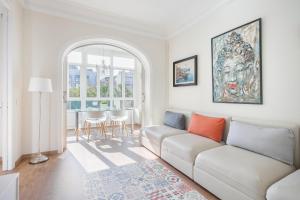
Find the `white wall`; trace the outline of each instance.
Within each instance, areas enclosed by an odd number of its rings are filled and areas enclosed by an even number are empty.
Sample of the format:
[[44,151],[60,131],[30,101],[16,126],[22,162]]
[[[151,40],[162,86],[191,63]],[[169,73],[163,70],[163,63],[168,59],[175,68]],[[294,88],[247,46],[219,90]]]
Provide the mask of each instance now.
[[9,100],[8,105],[11,109],[11,115],[9,115],[9,119],[11,130],[11,137],[10,139],[12,147],[12,159],[13,163],[19,159],[22,154],[21,142],[22,128],[22,105],[23,83],[23,9],[21,4],[16,0],[12,0],[11,3],[9,27],[10,35],[10,47],[9,51],[10,56],[9,60],[11,69],[9,69]]
[[8,108],[9,106],[8,115],[8,134],[9,132],[8,140],[8,144],[9,155],[8,159],[9,165],[9,169],[13,168],[15,163],[20,157],[22,154],[21,142],[22,128],[22,105],[23,83],[23,9],[21,5],[18,0],[7,1],[8,3],[8,56],[8,67],[9,65],[8,74]]
[[[43,103],[43,113],[42,134],[41,138],[42,142],[42,151],[55,150],[58,148],[58,135],[60,134],[58,116],[61,113],[57,107],[59,100],[59,77],[62,76],[60,68],[60,56],[64,50],[63,48],[72,41],[78,41],[82,39],[93,38],[108,38],[124,42],[140,50],[148,59],[150,63],[151,83],[151,93],[156,95],[151,96],[152,118],[148,123],[157,123],[161,120],[162,112],[166,104],[165,97],[167,92],[167,88],[165,84],[165,78],[167,74],[165,66],[167,58],[166,41],[151,38],[115,30],[108,28],[79,22],[27,10],[25,11],[24,36],[25,53],[24,68],[24,78],[23,85],[27,86],[31,76],[40,76],[52,78],[54,91],[51,95],[49,100],[48,96],[44,96]],[[29,153],[37,151],[37,137],[38,131],[37,127],[38,111],[36,107],[38,100],[34,94],[30,94],[24,88],[24,108],[23,115],[24,119],[23,130],[23,153]]]
[[22,153],[21,143],[22,129],[22,113],[23,109],[22,107],[23,101],[22,103],[23,85],[23,9],[21,4],[17,0],[13,0],[12,12],[13,16],[12,21],[12,44],[11,48],[12,56],[11,58],[12,62],[12,68],[10,72],[11,82],[11,88],[10,92],[11,92],[10,106],[12,109],[11,122],[12,132],[12,136],[11,140],[13,149],[12,156],[13,162],[17,161],[20,157]]
[[[300,0],[262,0],[245,0],[241,1],[235,0],[210,14],[184,32],[169,40],[169,99],[168,101],[169,107],[175,107],[192,110],[222,113],[237,116],[295,122],[300,124],[300,68],[299,64],[300,52]],[[262,17],[262,59],[263,81],[263,105],[220,104],[212,102],[211,42],[211,38],[229,30],[256,19]],[[173,88],[172,83],[172,61],[197,54],[199,59],[198,68],[198,86],[181,87]]]

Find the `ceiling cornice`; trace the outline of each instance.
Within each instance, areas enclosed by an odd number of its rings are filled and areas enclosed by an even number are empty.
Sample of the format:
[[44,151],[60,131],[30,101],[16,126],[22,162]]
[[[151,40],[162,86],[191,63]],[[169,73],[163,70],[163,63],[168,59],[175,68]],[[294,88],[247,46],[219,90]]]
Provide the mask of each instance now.
[[222,0],[217,4],[201,12],[198,17],[186,23],[182,26],[179,26],[176,30],[171,32],[167,32],[156,27],[141,23],[130,20],[124,19],[117,16],[113,16],[98,12],[92,8],[84,8],[76,3],[67,1],[58,1],[61,3],[57,3],[57,0],[51,1],[29,0],[18,0],[24,7],[26,9],[68,19],[74,20],[90,24],[98,25],[110,28],[117,30],[126,32],[157,39],[165,40],[169,40],[173,38],[182,33],[201,21],[220,8],[227,5],[231,3],[236,0]]
[[16,0],[24,7],[25,7],[25,3],[24,0]]
[[0,0],[0,3],[7,9],[11,8],[10,7],[11,2],[8,0]]
[[208,9],[201,13],[201,15],[200,15],[193,20],[192,20],[184,25],[185,26],[178,27],[176,31],[168,35],[166,39],[170,40],[171,39],[184,32],[190,28],[194,25],[198,23],[220,8],[225,6],[233,2],[235,0],[223,0],[214,6]]
[[93,10],[88,8],[80,9],[73,9],[70,7],[78,8],[78,4],[68,2],[63,5],[53,3],[47,4],[39,3],[33,0],[24,0],[25,9],[29,9],[30,10],[47,14],[55,16],[74,20],[90,24],[99,25],[110,28],[122,31],[140,35],[157,39],[164,39],[167,37],[161,32],[152,30],[157,30],[153,27],[150,27],[146,25],[127,20],[117,17],[113,16],[109,16],[99,13],[98,13]]

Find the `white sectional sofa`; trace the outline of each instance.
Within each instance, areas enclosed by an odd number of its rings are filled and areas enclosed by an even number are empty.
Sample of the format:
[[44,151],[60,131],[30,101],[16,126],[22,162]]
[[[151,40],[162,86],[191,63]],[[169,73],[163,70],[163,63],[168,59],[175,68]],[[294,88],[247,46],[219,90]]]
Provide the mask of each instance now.
[[[229,145],[224,145],[224,146],[212,149],[198,154],[195,162],[194,171],[194,181],[198,183],[210,191],[218,197],[222,199],[239,200],[243,199],[248,200],[252,199],[259,200],[266,199],[266,192],[269,187],[276,182],[294,171],[296,166],[287,164],[272,158],[241,148]],[[292,130],[295,135],[294,139],[299,144],[299,132],[297,126],[268,121],[261,121],[249,120],[237,118],[233,118],[233,120],[237,120],[253,124],[266,126],[267,127],[283,127]],[[299,153],[295,150],[294,156],[295,164],[299,166]]]
[[[226,140],[230,124],[231,117],[222,117],[226,119],[226,124],[224,134],[224,141],[219,143],[207,138],[197,135],[191,134],[183,130],[178,131],[168,127],[163,126],[147,127],[141,136],[141,141],[144,146],[158,155],[163,159],[221,199],[228,200],[257,200],[266,199],[266,193],[270,187],[269,196],[273,197],[267,200],[277,199],[274,196],[273,184],[290,174],[300,167],[299,141],[299,126],[269,121],[253,120],[237,118],[233,117],[233,120],[251,124],[260,127],[283,127],[294,136],[286,140],[292,139],[292,143],[285,143],[284,145],[290,145],[286,148],[281,146],[280,142],[274,140],[275,146],[279,144],[278,149],[283,150],[283,154],[286,158],[285,152],[291,152],[293,163],[286,162],[279,159],[274,159],[274,155],[268,156],[268,147],[262,146],[262,150],[266,150],[267,154],[261,153],[255,153],[256,149],[250,150],[233,145],[227,145]],[[188,124],[191,113],[185,112]],[[202,115],[220,117],[220,115],[204,114]],[[258,145],[263,142],[265,138],[259,141]],[[261,151],[260,147],[258,146],[257,152]],[[275,150],[275,158],[277,155]]]
[[[191,134],[186,131],[186,134],[176,135],[171,136],[164,139],[161,144],[161,158],[163,159],[182,172],[191,178],[193,178],[193,168],[196,156],[201,152],[223,145],[223,144],[215,141],[208,138],[193,134]],[[230,117],[211,114],[205,113],[204,115],[212,117],[221,117],[225,119],[225,132],[228,132],[229,128],[230,121]]]

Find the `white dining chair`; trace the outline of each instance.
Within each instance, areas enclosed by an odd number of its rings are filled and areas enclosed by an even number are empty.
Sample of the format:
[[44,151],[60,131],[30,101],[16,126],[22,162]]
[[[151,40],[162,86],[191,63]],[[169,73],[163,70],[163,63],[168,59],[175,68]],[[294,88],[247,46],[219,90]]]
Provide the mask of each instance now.
[[114,130],[115,126],[119,126],[122,132],[123,135],[125,130],[127,133],[127,137],[128,135],[128,131],[126,125],[126,121],[128,118],[128,114],[126,110],[118,110],[114,111],[111,111],[111,115],[110,117],[112,132],[112,136],[114,136]]
[[85,117],[84,125],[85,133],[87,134],[88,138],[88,143],[90,139],[91,129],[92,125],[96,125],[96,128],[99,129],[100,134],[104,135],[106,139],[106,124],[107,116],[105,112],[103,111],[89,111],[91,112],[86,112]]

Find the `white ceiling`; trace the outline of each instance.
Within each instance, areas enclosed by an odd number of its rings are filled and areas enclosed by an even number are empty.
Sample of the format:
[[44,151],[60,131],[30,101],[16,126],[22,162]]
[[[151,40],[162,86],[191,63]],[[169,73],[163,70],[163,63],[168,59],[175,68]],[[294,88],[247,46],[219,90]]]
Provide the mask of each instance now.
[[120,29],[125,29],[132,32],[140,33],[161,38],[167,38],[183,30],[219,7],[227,3],[232,0],[24,0],[25,7],[34,10],[45,12],[49,14],[58,15],[86,21],[87,22],[101,24]]

